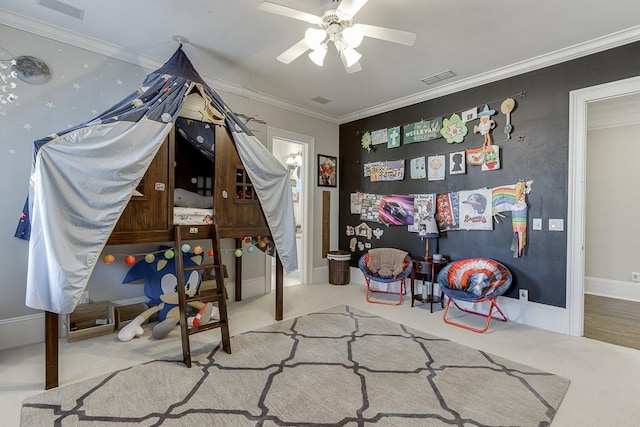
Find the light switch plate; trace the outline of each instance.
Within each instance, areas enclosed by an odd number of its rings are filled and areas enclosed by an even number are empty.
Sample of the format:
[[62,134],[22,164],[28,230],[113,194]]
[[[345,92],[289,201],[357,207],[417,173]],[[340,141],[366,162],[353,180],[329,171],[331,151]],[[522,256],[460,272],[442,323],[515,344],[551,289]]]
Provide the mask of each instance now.
[[564,220],[562,219],[549,219],[549,231],[564,231]]
[[542,219],[540,218],[533,218],[533,224],[532,226],[533,230],[542,230]]

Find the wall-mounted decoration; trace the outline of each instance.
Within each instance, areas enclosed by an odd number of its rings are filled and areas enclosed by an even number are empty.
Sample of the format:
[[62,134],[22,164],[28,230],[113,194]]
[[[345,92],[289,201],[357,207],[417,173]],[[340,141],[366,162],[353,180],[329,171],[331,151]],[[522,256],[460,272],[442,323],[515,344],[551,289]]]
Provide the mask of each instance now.
[[457,152],[449,153],[449,174],[452,175],[461,174],[465,174],[466,170],[465,151],[461,151]]
[[372,132],[372,145],[374,145],[387,144],[388,140],[388,133],[386,128],[382,129],[380,129]]
[[414,227],[408,231],[419,232],[420,230],[418,226],[420,224],[425,224],[426,222],[434,219],[436,202],[435,200],[436,194],[414,194]]
[[355,232],[356,236],[359,236],[364,237],[370,240],[372,237],[372,230],[370,226],[364,222],[362,222],[362,223],[355,227]]
[[440,232],[456,230],[459,228],[459,193],[455,192],[451,193],[439,194],[436,197],[436,218]]
[[442,137],[440,133],[442,126],[442,118],[435,118],[430,120],[422,121],[403,126],[403,143],[408,144],[417,142],[433,140]]
[[12,70],[16,72],[18,78],[23,81],[30,84],[44,84],[50,79],[51,73],[47,64],[41,59],[31,56],[19,56],[14,59],[16,63],[12,66]]
[[465,123],[473,120],[477,119],[478,115],[477,111],[477,107],[473,107],[473,108],[467,110],[461,113],[461,117],[462,119]]
[[502,102],[501,107],[501,111],[506,117],[506,122],[504,132],[507,136],[508,139],[511,139],[511,134],[513,127],[511,124],[511,113],[514,109],[516,105],[516,101],[512,98],[507,98]]
[[495,145],[491,145],[489,148],[489,151],[485,151],[483,156],[482,171],[488,171],[500,169],[500,153],[499,146]]
[[372,138],[371,133],[367,132],[366,132],[362,135],[361,140],[361,146],[369,152],[372,150]]
[[370,163],[365,163],[363,169],[363,177],[370,177],[371,175],[371,168],[373,167],[377,167],[379,166],[381,162],[368,162]]
[[413,196],[407,195],[390,195],[383,197],[379,204],[378,215],[381,222],[391,225],[406,225],[413,224],[414,220],[414,213]]
[[422,157],[415,158],[410,161],[410,173],[411,179],[422,179],[426,177],[426,161],[424,156]]
[[512,215],[512,220],[513,238],[511,246],[514,259],[522,256],[523,250],[526,245],[527,211],[527,207],[525,195],[530,193],[533,181],[519,181],[517,184],[496,187],[492,189],[492,209],[495,215],[501,212],[511,211]]
[[441,133],[448,143],[462,143],[464,139],[468,132],[468,129],[466,125],[458,115],[454,113],[450,118],[445,118],[443,121],[443,126],[441,130]]
[[373,233],[376,238],[377,239],[379,240],[382,236],[384,233],[384,232],[381,228],[377,228],[373,230]]
[[360,214],[361,212],[362,197],[362,193],[358,192],[354,193],[350,193],[350,210],[352,214]]
[[370,242],[365,242],[364,245],[365,249],[370,249],[372,246]]
[[479,166],[483,165],[484,155],[482,151],[482,146],[477,148],[469,149],[466,150],[466,161],[468,165],[475,166]]
[[346,228],[346,234],[347,236],[351,236],[355,235],[355,227],[350,225],[347,225]]
[[484,108],[478,115],[480,122],[478,125],[474,126],[474,133],[479,133],[484,136],[484,146],[487,147],[491,145],[491,136],[490,131],[496,126],[495,122],[490,117],[495,114],[495,110],[490,109],[486,103]]
[[392,128],[388,128],[388,134],[387,147],[390,148],[396,148],[400,146],[401,142],[401,137],[400,126],[397,126]]
[[360,219],[366,221],[380,222],[378,216],[378,209],[380,202],[382,198],[382,195],[371,194],[369,193],[363,193],[362,199]]
[[350,239],[350,243],[349,245],[351,252],[355,252],[357,245],[357,238],[354,237]]
[[431,181],[445,180],[445,155],[436,155],[434,156],[430,156],[427,158],[428,174],[428,180]]
[[318,154],[318,186],[325,187],[337,187],[337,158],[333,156]]
[[400,181],[404,179],[404,173],[405,165],[404,160],[397,160],[393,161],[387,161],[381,162],[376,166],[372,166],[370,170],[370,176],[371,182],[386,181]]
[[470,230],[493,230],[491,199],[492,201],[492,193],[490,189],[485,188],[468,191],[459,191],[459,198],[460,202],[459,209],[459,229]]

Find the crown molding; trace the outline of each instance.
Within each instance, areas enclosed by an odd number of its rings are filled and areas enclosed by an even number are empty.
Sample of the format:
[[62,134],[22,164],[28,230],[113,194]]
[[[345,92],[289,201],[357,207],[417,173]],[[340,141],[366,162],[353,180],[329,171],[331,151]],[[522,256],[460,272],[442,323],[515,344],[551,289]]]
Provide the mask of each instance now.
[[522,61],[484,73],[443,85],[430,90],[417,93],[369,108],[338,117],[339,123],[342,124],[379,114],[461,91],[550,66],[631,43],[640,40],[640,25],[584,42]]
[[[433,99],[514,76],[610,49],[640,40],[640,25],[519,62],[484,73],[450,83],[338,117],[328,114],[230,82],[208,75],[202,74],[203,78],[215,89],[331,123],[342,124]],[[116,45],[92,38],[22,15],[0,8],[0,23],[8,26],[140,66],[150,71],[159,68],[165,61],[136,53]]]
[[[21,30],[93,52],[140,66],[144,68],[150,72],[162,66],[166,61],[137,53],[122,47],[93,38],[29,17],[0,8],[0,24]],[[298,104],[276,97],[250,89],[240,85],[205,74],[200,75],[212,88],[297,113],[325,121],[331,123],[338,124],[338,118]]]

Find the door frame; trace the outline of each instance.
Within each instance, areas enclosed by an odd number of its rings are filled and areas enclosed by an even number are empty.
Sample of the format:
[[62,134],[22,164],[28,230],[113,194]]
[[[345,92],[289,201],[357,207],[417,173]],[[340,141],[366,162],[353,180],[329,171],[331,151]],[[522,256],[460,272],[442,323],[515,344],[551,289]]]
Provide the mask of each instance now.
[[587,112],[589,103],[617,98],[640,93],[640,76],[577,90],[570,91],[569,122],[568,208],[567,263],[566,296],[568,317],[567,322],[568,335],[577,336],[583,336],[584,328],[584,296],[585,258],[584,254],[585,234],[586,200],[586,172],[587,130],[588,121]]
[[[298,264],[301,275],[301,284],[312,284],[312,275],[313,271],[312,264],[312,249],[313,215],[313,202],[314,200],[312,172],[314,163],[313,154],[315,150],[314,146],[315,138],[313,137],[277,128],[267,127],[267,147],[272,153],[273,149],[273,140],[276,139],[293,142],[301,145],[303,161],[301,178],[303,195],[302,200],[303,204],[302,209],[302,223],[301,225],[303,246],[301,252],[302,260],[298,260]],[[266,262],[266,273],[267,280],[265,280],[266,287],[265,292],[270,292],[272,288],[271,280],[272,272],[271,262]]]

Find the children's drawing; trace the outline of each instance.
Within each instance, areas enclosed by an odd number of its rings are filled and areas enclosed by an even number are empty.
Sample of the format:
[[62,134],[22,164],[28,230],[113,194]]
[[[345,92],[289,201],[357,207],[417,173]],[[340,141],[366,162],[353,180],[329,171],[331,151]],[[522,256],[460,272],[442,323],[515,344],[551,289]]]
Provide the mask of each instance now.
[[428,168],[428,180],[430,181],[445,180],[445,155],[437,155],[435,156],[429,156],[427,160]]
[[466,172],[465,151],[461,151],[457,152],[449,153],[449,174],[452,175],[461,174],[465,174]]

